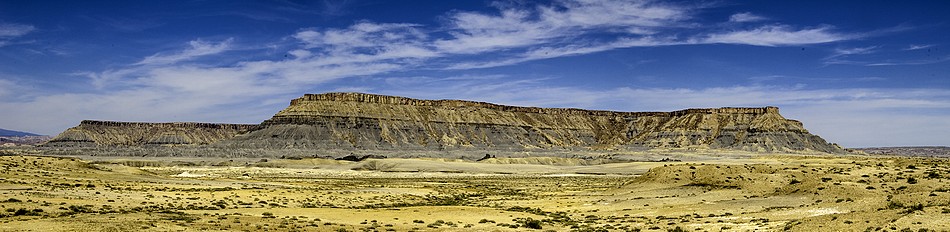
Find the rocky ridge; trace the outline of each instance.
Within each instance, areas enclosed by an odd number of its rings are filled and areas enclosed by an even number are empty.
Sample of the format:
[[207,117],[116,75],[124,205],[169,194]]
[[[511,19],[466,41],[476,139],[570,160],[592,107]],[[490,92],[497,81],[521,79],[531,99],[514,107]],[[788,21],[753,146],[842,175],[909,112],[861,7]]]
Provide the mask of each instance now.
[[561,108],[520,107],[461,100],[423,100],[400,97],[358,93],[311,94],[292,100],[290,105],[259,125],[199,123],[154,123],[87,121],[60,134],[43,146],[50,147],[203,147],[215,149],[269,150],[280,149],[306,150],[431,152],[436,151],[510,152],[541,151],[562,152],[593,151],[633,151],[653,148],[724,149],[763,152],[816,152],[839,153],[844,150],[808,132],[800,122],[783,118],[776,107],[691,109],[669,112],[623,112]]
[[308,94],[293,100],[289,106],[261,124],[260,128],[218,143],[219,146],[249,148],[286,148],[380,150],[488,150],[511,151],[554,150],[623,150],[649,148],[697,148],[730,149],[767,152],[810,151],[837,153],[844,150],[808,132],[800,122],[783,118],[776,107],[691,109],[669,112],[623,112],[559,108],[520,107],[459,100],[423,100],[401,97],[356,93],[327,93],[323,94]]
[[207,145],[233,137],[240,133],[254,129],[258,125],[246,124],[225,124],[188,122],[166,123],[122,122],[106,121],[84,120],[78,126],[70,128],[48,141],[44,146],[51,147],[82,147],[115,146],[176,145]]
[[33,145],[43,143],[51,139],[51,136],[40,135],[38,136],[0,136],[0,147],[6,147],[22,145]]

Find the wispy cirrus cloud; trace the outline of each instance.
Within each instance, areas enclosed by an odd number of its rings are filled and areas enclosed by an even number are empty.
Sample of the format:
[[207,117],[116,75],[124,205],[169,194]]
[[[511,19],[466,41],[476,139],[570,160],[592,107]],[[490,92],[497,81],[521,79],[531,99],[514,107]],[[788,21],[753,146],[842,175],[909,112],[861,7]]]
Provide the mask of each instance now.
[[762,21],[768,19],[765,17],[761,16],[748,12],[744,12],[740,13],[737,13],[730,16],[729,21],[730,22],[738,23],[753,22]]
[[31,25],[11,23],[6,23],[0,22],[0,38],[7,37],[7,38],[12,37],[17,37],[22,36],[26,34],[35,30],[36,28]]
[[586,1],[563,1],[560,5],[538,6],[533,9],[502,9],[499,15],[471,12],[463,12],[452,14],[449,18],[452,38],[435,40],[436,47],[442,51],[465,54],[490,51],[557,42],[556,40],[581,36],[586,34],[607,32],[621,34],[648,35],[667,27],[672,27],[689,18],[689,12],[691,8],[669,4],[664,4],[652,1]]
[[202,57],[219,54],[227,51],[231,49],[233,37],[220,42],[210,42],[198,39],[188,42],[186,47],[177,51],[157,53],[146,57],[135,63],[129,64],[126,68],[104,70],[99,72],[82,71],[73,73],[76,76],[82,76],[90,78],[92,85],[98,89],[109,87],[117,88],[134,84],[129,81],[146,76],[151,72],[155,70],[160,70],[165,67],[188,61]]
[[851,64],[856,61],[847,60],[848,57],[859,55],[865,55],[874,53],[879,51],[879,46],[870,46],[866,47],[840,48],[835,48],[829,55],[822,59],[825,65],[842,64]]
[[[434,40],[435,50],[444,53],[467,54],[497,54],[495,59],[480,61],[468,61],[449,65],[446,69],[465,69],[504,66],[535,60],[586,54],[622,48],[664,46],[692,44],[735,44],[776,47],[827,43],[861,38],[866,35],[838,32],[831,26],[826,25],[798,29],[792,26],[780,24],[765,25],[750,29],[726,27],[710,30],[702,30],[689,22],[697,8],[651,1],[564,1],[562,5],[540,6],[534,9],[502,9],[499,15],[468,12],[455,13],[449,17],[451,37]],[[766,18],[746,12],[733,15],[730,20],[745,22],[762,21]]]
[[506,59],[500,59],[489,61],[479,61],[461,62],[450,65],[445,69],[457,70],[496,67],[501,66],[512,65],[529,61],[561,57],[582,55],[587,54],[606,51],[621,48],[646,47],[667,46],[687,44],[690,42],[679,41],[669,38],[640,37],[642,38],[622,38],[608,43],[588,44],[573,44],[556,47],[546,46],[529,49],[521,54],[513,55]]
[[139,32],[158,27],[164,25],[157,20],[157,19],[149,17],[144,18],[134,17],[116,17],[104,15],[84,15],[79,17],[92,22],[94,22],[99,25],[104,25],[103,29],[116,30],[126,32]]
[[[935,64],[950,61],[950,56],[928,56],[924,58],[905,56],[912,51],[926,49],[933,46],[927,45],[912,45],[911,47],[898,50],[896,49],[883,49],[879,46],[860,47],[848,48],[840,48],[834,49],[832,53],[823,59],[824,65],[840,65],[873,66],[895,66],[924,65]],[[884,53],[877,56],[873,56],[879,53]]]
[[417,29],[418,25],[408,24],[397,24],[362,22],[343,29],[328,29],[324,30],[308,29],[297,32],[293,37],[304,45],[299,49],[292,51],[297,58],[309,58],[309,55],[318,54],[323,58],[329,58],[333,59],[342,58],[350,59],[355,62],[365,62],[396,59],[419,59],[439,56],[438,52],[426,45],[428,35]]
[[892,66],[915,65],[925,65],[941,63],[945,62],[950,61],[950,56],[943,56],[945,57],[940,57],[933,59],[924,59],[902,60],[891,60],[891,59],[880,61],[869,62],[862,64],[865,66]]
[[199,39],[188,42],[188,47],[185,49],[180,51],[169,53],[160,53],[149,56],[132,65],[163,65],[172,64],[204,56],[222,53],[230,49],[234,38],[230,38],[217,43],[204,41]]
[[866,47],[843,48],[836,48],[832,54],[828,57],[836,57],[854,55],[870,54],[876,52],[876,50],[880,47],[878,46],[870,46]]
[[10,44],[11,44],[12,40],[25,35],[36,30],[35,26],[24,24],[12,23],[0,22],[0,48]]
[[917,44],[912,44],[903,49],[904,50],[908,51],[915,50],[920,50],[930,48],[936,46],[932,44],[925,44],[921,45]]
[[703,36],[695,41],[697,43],[711,43],[734,44],[740,44],[760,46],[785,46],[826,43],[854,39],[856,35],[851,35],[835,32],[831,26],[821,26],[812,28],[798,29],[794,29],[790,26],[784,25],[768,25],[749,30],[743,30],[715,33]]

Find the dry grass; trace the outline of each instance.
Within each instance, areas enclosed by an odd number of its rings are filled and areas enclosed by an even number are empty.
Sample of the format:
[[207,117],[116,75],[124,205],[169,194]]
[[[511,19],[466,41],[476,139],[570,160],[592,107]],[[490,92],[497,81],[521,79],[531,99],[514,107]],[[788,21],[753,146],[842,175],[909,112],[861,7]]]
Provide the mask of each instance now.
[[545,231],[695,231],[896,231],[945,230],[950,227],[950,161],[943,159],[762,155],[746,158],[711,159],[687,162],[600,162],[537,158],[485,162],[433,159],[389,159],[352,162],[316,159],[204,161],[196,160],[99,160],[95,162],[69,158],[0,155],[0,231],[174,231],[221,230],[255,231],[266,230],[289,231],[458,231]]

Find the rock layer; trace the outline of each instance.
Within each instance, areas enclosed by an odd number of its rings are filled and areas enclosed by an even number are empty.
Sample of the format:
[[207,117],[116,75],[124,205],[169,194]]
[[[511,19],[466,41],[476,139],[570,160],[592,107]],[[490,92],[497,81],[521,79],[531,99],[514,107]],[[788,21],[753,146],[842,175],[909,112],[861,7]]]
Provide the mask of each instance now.
[[240,133],[248,131],[257,127],[257,125],[243,124],[224,124],[187,122],[167,123],[121,122],[84,120],[78,126],[68,129],[43,145],[49,147],[65,147],[114,146],[176,145],[205,145],[210,144],[233,137]]
[[691,109],[669,112],[622,112],[559,108],[520,107],[459,100],[423,100],[400,97],[355,93],[328,93],[324,94],[309,94],[291,101],[290,106],[262,123],[260,127],[247,133],[219,142],[217,146],[251,148],[363,149],[372,150],[490,150],[513,151],[552,150],[621,150],[647,148],[699,148],[732,149],[767,152],[796,151],[842,152],[842,149],[807,131],[800,122],[783,118],[776,107]]

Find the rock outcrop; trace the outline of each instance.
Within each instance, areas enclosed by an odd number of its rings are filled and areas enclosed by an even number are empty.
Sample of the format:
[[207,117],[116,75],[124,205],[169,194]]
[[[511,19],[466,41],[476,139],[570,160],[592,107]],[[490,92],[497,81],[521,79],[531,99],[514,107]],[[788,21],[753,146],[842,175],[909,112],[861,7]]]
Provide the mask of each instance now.
[[289,106],[250,132],[219,142],[216,146],[248,148],[355,149],[378,150],[488,150],[511,151],[564,150],[620,150],[650,148],[711,148],[769,152],[810,151],[837,153],[844,150],[808,132],[800,122],[783,118],[776,107],[691,109],[669,112],[619,112],[561,108],[518,107],[459,100],[423,100],[400,97],[355,93],[327,93],[323,94],[308,94],[292,101]]
[[165,123],[121,122],[84,120],[77,126],[66,130],[43,145],[47,147],[80,147],[117,146],[121,147],[159,145],[206,145],[233,137],[240,133],[250,131],[259,125],[239,124],[195,123],[191,122]]

